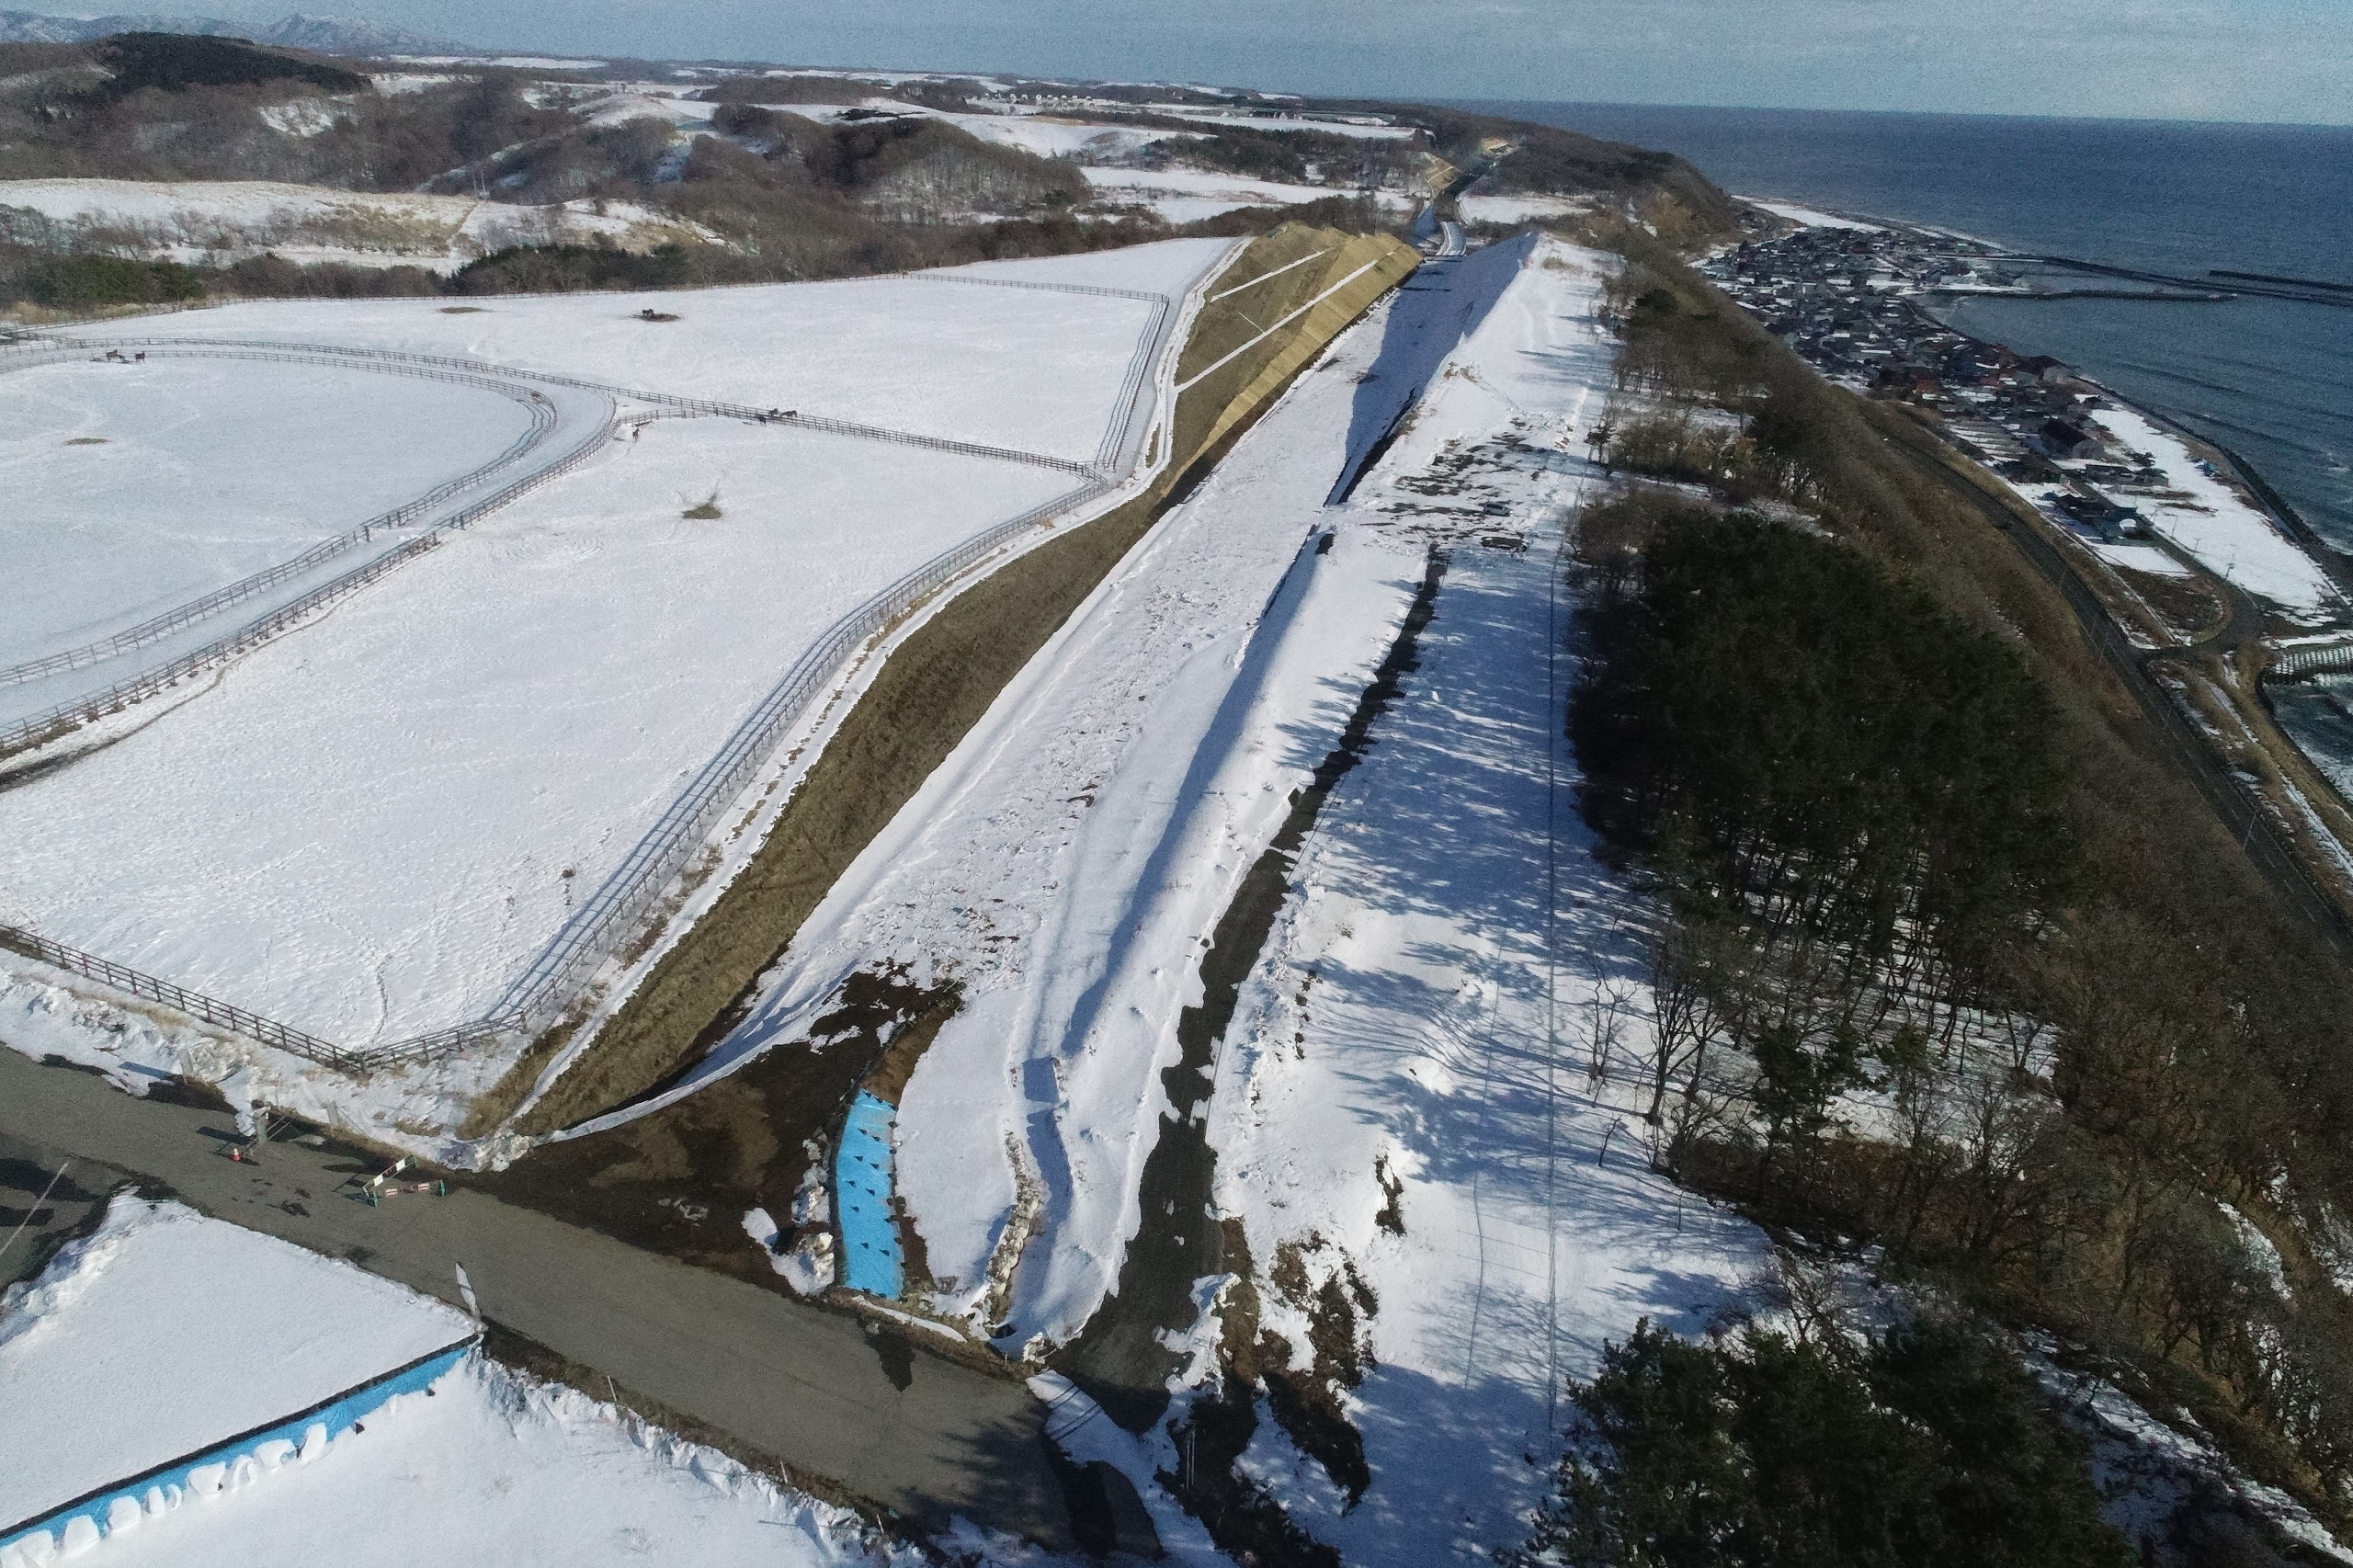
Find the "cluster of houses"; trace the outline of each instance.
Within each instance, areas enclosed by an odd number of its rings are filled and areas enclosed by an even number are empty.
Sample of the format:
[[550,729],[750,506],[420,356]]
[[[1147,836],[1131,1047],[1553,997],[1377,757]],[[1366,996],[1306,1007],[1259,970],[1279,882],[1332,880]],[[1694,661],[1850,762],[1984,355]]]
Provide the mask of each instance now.
[[1963,334],[1933,318],[1920,302],[1925,297],[2023,291],[1992,249],[1961,238],[1913,230],[1823,227],[1742,244],[1710,259],[1701,267],[1722,290],[1826,377],[1861,393],[1910,401],[1937,411],[1949,436],[2009,478],[2064,486],[2051,503],[2066,521],[2111,540],[2145,531],[2137,510],[2109,498],[2108,490],[2155,484],[2158,477],[2139,454],[2111,452],[2103,432],[2086,416],[2099,403],[2099,391],[2055,358],[2026,356]]

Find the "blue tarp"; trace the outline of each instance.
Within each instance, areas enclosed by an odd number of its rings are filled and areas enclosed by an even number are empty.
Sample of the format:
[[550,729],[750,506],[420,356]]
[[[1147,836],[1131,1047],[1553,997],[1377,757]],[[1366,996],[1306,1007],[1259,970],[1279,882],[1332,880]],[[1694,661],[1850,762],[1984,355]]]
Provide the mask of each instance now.
[[858,1093],[845,1124],[836,1163],[835,1200],[845,1263],[843,1283],[848,1288],[886,1299],[896,1299],[904,1290],[904,1261],[898,1232],[892,1215],[892,1129],[896,1108],[868,1092]]

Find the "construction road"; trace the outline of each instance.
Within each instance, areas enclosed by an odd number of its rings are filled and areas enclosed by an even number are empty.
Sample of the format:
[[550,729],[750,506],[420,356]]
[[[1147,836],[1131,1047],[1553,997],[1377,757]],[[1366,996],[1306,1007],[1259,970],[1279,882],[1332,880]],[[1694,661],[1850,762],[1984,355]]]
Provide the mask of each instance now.
[[1074,1546],[1069,1509],[1043,1437],[1044,1409],[1021,1382],[949,1361],[897,1332],[877,1335],[853,1318],[802,1305],[779,1292],[648,1254],[587,1230],[460,1187],[445,1197],[403,1194],[373,1208],[359,1199],[358,1183],[381,1167],[353,1149],[271,1142],[257,1167],[228,1159],[233,1118],[216,1109],[131,1097],[88,1071],[37,1062],[0,1047],[0,1205],[22,1214],[63,1158],[74,1163],[47,1205],[52,1215],[0,1259],[0,1279],[15,1278],[38,1249],[32,1236],[74,1223],[128,1176],[221,1219],[360,1264],[369,1271],[455,1303],[457,1265],[465,1266],[487,1320],[612,1379],[618,1387],[711,1426],[750,1450],[937,1530],[959,1515],[1061,1551]]

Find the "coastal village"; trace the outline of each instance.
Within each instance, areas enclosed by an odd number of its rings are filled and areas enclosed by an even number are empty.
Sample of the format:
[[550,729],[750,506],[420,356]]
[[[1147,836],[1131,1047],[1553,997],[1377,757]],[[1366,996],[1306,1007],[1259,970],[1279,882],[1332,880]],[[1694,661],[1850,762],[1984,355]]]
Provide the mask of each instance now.
[[[2050,356],[2023,357],[1938,322],[1919,301],[1938,296],[2031,293],[2010,257],[1976,242],[1926,230],[1855,227],[1807,227],[1782,238],[1745,243],[1711,260],[1702,270],[1826,377],[1859,392],[1902,398],[1935,409],[1961,445],[2012,481],[2063,486],[2054,506],[2061,517],[2110,542],[2147,531],[2140,511],[2100,488],[2161,487],[2162,476],[2146,453],[2117,451],[2086,415],[2099,402],[2099,390]],[[2086,465],[2072,476],[2054,466],[2055,460]]]
[[[2165,502],[2188,502],[2214,517],[2218,496],[2243,525],[2277,538],[2282,519],[2181,432],[2160,429],[2161,442],[2137,440],[2146,415],[2131,410],[2120,421],[2109,392],[2055,358],[2020,355],[1937,320],[1927,302],[1972,294],[2037,297],[2050,292],[2032,278],[2038,261],[1938,231],[1836,221],[1727,248],[1700,269],[1825,377],[1859,393],[1904,401],[1931,411],[1946,437],[2018,487],[2055,522],[2089,541],[2111,546],[2165,534],[2197,553],[2200,547],[2161,525]],[[2280,595],[2249,581],[2248,591],[2292,605],[2303,626],[2335,598],[2321,560],[2313,562],[2307,594]],[[2209,565],[2234,577],[2233,551]],[[2315,540],[2279,537],[2279,541],[2312,552]]]

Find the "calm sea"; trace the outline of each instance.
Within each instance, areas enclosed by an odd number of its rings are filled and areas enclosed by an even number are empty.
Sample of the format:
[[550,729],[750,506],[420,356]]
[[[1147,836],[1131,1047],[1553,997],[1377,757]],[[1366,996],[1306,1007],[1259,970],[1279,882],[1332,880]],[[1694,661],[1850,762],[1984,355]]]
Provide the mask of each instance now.
[[[2353,129],[1517,102],[1470,106],[1683,154],[1727,190],[1945,227],[2018,249],[2194,277],[2220,268],[2353,284]],[[2353,308],[2244,298],[2222,304],[2102,301],[1968,301],[1940,314],[1961,329],[2028,353],[2052,354],[2216,439],[2257,469],[2325,539],[2353,551]],[[2279,720],[2347,798],[2353,798],[2353,687],[2340,677],[2325,684],[2271,687]]]
[[[1518,102],[1476,107],[1685,155],[1725,189],[1946,227],[2015,248],[2196,277],[2216,267],[2353,284],[2353,129]],[[1946,318],[1973,335],[2066,360],[2220,441],[2260,471],[2325,538],[2353,551],[2353,309],[2245,299],[2222,304],[2112,301],[1967,301]]]

